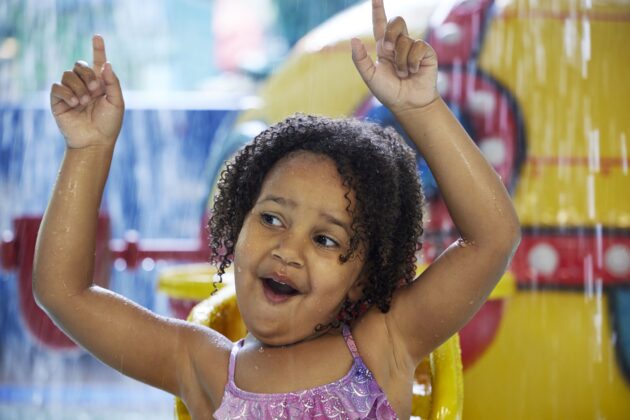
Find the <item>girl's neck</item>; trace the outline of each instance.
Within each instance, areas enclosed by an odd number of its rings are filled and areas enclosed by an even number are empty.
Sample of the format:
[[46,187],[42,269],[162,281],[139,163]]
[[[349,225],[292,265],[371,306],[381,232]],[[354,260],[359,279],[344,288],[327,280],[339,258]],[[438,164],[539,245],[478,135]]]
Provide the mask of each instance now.
[[325,336],[335,336],[341,334],[341,325],[334,326],[329,324],[323,328],[315,331],[309,335],[297,341],[285,344],[277,345],[271,345],[263,342],[250,333],[247,334],[245,338],[245,343],[254,346],[259,346],[260,349],[287,349],[311,342]]

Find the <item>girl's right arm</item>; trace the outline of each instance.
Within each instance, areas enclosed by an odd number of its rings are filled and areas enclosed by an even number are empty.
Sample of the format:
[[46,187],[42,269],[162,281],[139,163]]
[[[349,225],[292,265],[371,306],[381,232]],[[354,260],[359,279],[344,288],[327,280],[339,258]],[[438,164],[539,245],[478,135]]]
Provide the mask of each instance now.
[[227,377],[227,362],[231,343],[217,332],[181,321],[161,317],[118,295],[93,284],[96,222],[102,194],[108,174],[116,140],[121,128],[124,106],[120,84],[105,56],[104,42],[100,36],[93,38],[94,56],[93,69],[83,62],[77,62],[73,70],[64,73],[61,83],[54,84],[51,90],[51,108],[57,123],[66,140],[67,148],[54,190],[40,229],[36,247],[33,281],[33,291],[38,303],[64,332],[104,362],[127,375],[181,397],[187,402],[193,400],[195,405],[204,400],[210,407],[218,407]]

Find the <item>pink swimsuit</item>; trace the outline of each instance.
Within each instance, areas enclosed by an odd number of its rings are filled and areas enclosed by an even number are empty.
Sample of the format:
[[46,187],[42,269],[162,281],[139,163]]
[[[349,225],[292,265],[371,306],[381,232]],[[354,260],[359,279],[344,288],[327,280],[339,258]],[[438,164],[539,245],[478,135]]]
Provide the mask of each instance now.
[[359,354],[348,326],[344,325],[343,336],[354,360],[349,372],[342,378],[332,383],[305,390],[288,393],[261,394],[244,391],[237,387],[234,381],[234,375],[236,356],[244,341],[236,342],[232,349],[229,362],[229,375],[222,402],[214,414],[215,419],[299,419],[310,418],[359,419],[396,419],[396,414],[388,402],[385,394],[376,381],[371,371],[367,368]]

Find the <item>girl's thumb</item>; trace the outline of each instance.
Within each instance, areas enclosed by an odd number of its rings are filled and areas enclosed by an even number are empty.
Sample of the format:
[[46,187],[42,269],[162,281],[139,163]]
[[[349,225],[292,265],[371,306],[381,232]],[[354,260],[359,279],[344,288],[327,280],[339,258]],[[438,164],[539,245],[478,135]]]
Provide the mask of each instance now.
[[108,101],[113,105],[119,107],[124,107],[124,102],[121,88],[120,83],[118,78],[113,71],[112,67],[110,62],[107,62],[103,65],[101,75],[105,85],[105,94]]
[[369,83],[373,77],[376,69],[374,63],[372,59],[369,55],[365,46],[362,41],[357,38],[351,38],[352,57],[353,61],[357,69],[363,80],[367,83]]

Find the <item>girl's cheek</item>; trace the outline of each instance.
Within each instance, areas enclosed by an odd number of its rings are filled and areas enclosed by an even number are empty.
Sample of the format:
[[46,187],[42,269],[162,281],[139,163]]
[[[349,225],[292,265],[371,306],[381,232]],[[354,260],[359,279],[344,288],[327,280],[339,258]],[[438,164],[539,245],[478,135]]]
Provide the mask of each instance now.
[[234,267],[240,266],[245,262],[247,254],[247,247],[243,242],[239,240],[236,244],[234,250]]
[[247,217],[237,237],[236,243],[234,247],[235,253],[243,251],[247,251],[246,247],[250,241],[251,237],[249,225]]

